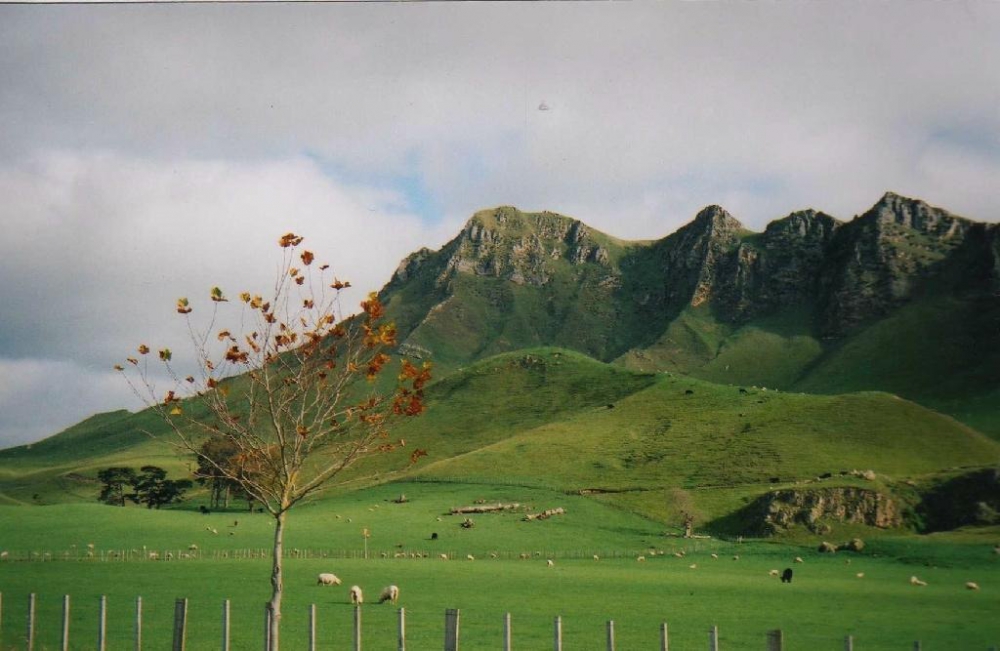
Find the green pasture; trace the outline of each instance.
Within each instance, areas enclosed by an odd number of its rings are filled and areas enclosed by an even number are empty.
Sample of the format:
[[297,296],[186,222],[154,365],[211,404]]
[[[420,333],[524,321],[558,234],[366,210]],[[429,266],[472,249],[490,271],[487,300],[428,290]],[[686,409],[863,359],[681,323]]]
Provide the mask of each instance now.
[[[783,628],[788,649],[842,649],[844,635],[854,635],[856,650],[907,649],[919,638],[926,649],[986,649],[1000,641],[1000,558],[993,553],[1000,529],[981,529],[926,536],[872,536],[863,554],[820,555],[806,537],[797,545],[759,541],[683,540],[653,521],[581,496],[518,486],[424,481],[393,483],[331,496],[294,511],[288,524],[284,639],[287,648],[305,648],[308,605],[318,608],[320,649],[350,649],[353,614],[346,589],[354,583],[364,588],[363,637],[365,649],[395,649],[397,608],[373,603],[383,585],[397,583],[406,612],[408,648],[431,649],[442,646],[445,608],[460,608],[462,649],[499,648],[504,613],[511,612],[515,649],[550,649],[554,617],[562,616],[565,648],[603,649],[606,621],[614,619],[618,649],[657,648],[659,623],[668,622],[672,649],[707,649],[707,629],[718,625],[723,649],[763,649],[767,629]],[[0,549],[9,551],[0,568],[3,649],[22,649],[28,593],[37,594],[38,648],[57,648],[62,595],[72,595],[71,649],[94,649],[100,595],[108,597],[108,649],[131,648],[135,597],[142,596],[146,647],[163,648],[168,644],[175,598],[189,598],[189,649],[219,648],[222,601],[231,600],[233,649],[259,649],[264,604],[269,592],[267,559],[236,559],[242,551],[268,547],[271,528],[268,516],[237,511],[204,515],[191,508],[156,511],[95,505],[0,507]],[[475,527],[463,529],[464,515],[447,515],[452,506],[515,501],[535,511],[562,506],[567,513],[540,521],[523,521],[523,512],[472,515]],[[114,560],[108,551],[142,549],[174,552],[174,560]],[[336,572],[345,583],[338,587],[315,586],[316,573]],[[768,571],[794,568],[794,582],[783,585]],[[928,582],[926,588],[909,585],[911,574]],[[966,590],[965,581],[977,581],[981,591]],[[95,558],[86,559],[87,545],[94,544]],[[369,529],[367,560],[362,529]],[[391,501],[405,493],[404,504]]]

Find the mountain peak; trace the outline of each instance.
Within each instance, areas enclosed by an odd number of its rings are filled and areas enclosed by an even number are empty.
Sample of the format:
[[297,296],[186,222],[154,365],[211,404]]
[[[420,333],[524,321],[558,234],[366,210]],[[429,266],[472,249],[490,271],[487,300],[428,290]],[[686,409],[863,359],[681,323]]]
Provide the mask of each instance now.
[[721,231],[725,232],[743,230],[744,226],[728,212],[719,205],[711,205],[702,209],[696,216],[692,223],[706,230],[715,231]]

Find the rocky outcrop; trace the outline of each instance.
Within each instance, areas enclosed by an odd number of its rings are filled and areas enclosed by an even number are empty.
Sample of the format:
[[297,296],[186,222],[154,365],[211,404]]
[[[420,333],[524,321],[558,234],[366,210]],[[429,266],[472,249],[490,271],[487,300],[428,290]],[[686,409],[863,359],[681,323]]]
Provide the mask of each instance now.
[[590,229],[580,221],[552,213],[522,213],[513,207],[501,207],[494,210],[477,213],[468,221],[460,235],[448,248],[453,249],[444,274],[453,272],[500,278],[521,285],[541,286],[551,281],[553,271],[550,267],[551,261],[563,259],[575,265],[594,264],[608,267],[610,262],[609,251],[595,240]]
[[899,506],[893,498],[875,490],[851,487],[806,490],[780,490],[767,493],[745,508],[741,518],[757,533],[769,536],[797,526],[804,526],[813,531],[821,531],[825,521],[863,524],[880,528],[890,528],[902,525],[902,514]]
[[841,228],[832,242],[825,262],[821,279],[821,329],[827,335],[838,336],[865,322],[882,317],[911,297],[942,262],[966,241],[974,223],[918,200],[901,197],[893,193],[888,193],[865,214]]

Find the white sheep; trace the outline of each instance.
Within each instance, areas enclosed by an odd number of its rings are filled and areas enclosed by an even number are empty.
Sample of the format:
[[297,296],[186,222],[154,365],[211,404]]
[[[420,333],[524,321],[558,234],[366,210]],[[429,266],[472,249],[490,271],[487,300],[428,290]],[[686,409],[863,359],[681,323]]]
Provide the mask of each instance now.
[[546,563],[547,565],[547,567],[553,567],[554,565],[554,561],[551,559],[547,559]]
[[926,586],[927,584],[926,582],[920,579],[915,575],[910,577],[910,584],[917,586]]
[[636,560],[638,561],[636,562],[643,562],[646,560],[645,556],[638,556]]
[[379,604],[389,601],[393,604],[397,603],[399,596],[399,589],[395,584],[384,587],[380,594],[379,600]]
[[965,585],[966,589],[970,590],[977,591],[980,589],[977,583],[970,581],[965,583]]
[[802,563],[805,561],[800,557],[795,557],[794,560],[795,563]]
[[769,576],[778,577],[780,574],[779,570],[775,569],[771,569],[769,572]]
[[471,554],[467,554],[466,558],[470,561],[474,561],[475,559],[475,557]]
[[442,553],[440,555],[441,560],[449,560],[448,554]]
[[359,605],[363,603],[363,597],[362,590],[359,586],[355,585],[350,588],[349,593],[350,602],[355,605]]
[[319,573],[317,576],[317,584],[326,586],[335,585],[341,585],[342,583],[341,579],[332,573]]
[[711,556],[711,558],[716,559],[720,558],[719,557],[717,553],[712,553]]
[[696,564],[691,564],[689,567],[689,569],[693,569],[691,570],[697,569],[697,564],[695,563]]
[[856,575],[857,578],[864,578],[865,574],[864,572],[858,572]]

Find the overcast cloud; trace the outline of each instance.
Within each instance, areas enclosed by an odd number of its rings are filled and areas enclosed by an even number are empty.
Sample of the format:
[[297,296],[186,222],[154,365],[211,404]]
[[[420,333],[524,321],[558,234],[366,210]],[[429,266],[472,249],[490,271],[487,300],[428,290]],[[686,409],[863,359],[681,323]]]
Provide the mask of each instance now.
[[0,447],[43,438],[98,411],[137,406],[112,366],[140,341],[185,346],[172,305],[178,295],[200,296],[214,284],[233,292],[267,286],[276,263],[274,240],[289,229],[304,234],[315,251],[361,290],[378,289],[405,254],[422,246],[440,247],[476,209],[503,204],[566,213],[610,234],[627,239],[663,238],[708,204],[719,203],[754,230],[796,209],[814,207],[849,220],[891,189],[984,222],[1000,220],[1000,3],[883,2],[879,3],[501,3],[0,5]]

